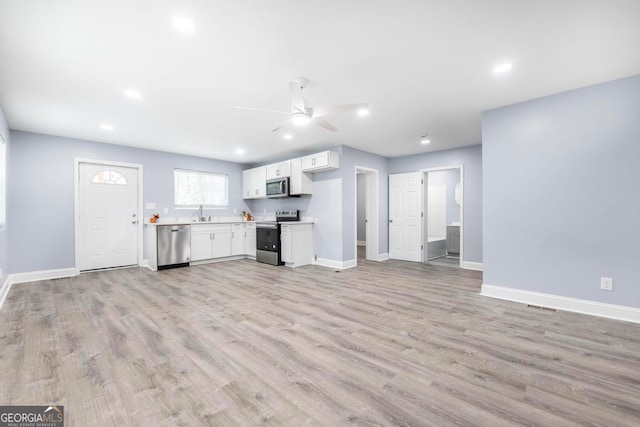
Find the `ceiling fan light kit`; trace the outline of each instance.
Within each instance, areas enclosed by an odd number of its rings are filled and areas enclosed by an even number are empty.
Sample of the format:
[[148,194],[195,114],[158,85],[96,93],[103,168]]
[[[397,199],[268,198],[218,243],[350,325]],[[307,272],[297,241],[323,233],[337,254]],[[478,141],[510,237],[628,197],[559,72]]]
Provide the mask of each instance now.
[[305,113],[299,112],[297,112],[292,114],[291,118],[291,122],[295,125],[300,126],[304,126],[308,125],[311,121],[311,117]]
[[250,110],[277,113],[289,116],[289,119],[271,131],[275,132],[279,130],[290,123],[299,126],[305,126],[311,124],[333,132],[338,130],[333,124],[322,118],[327,115],[331,114],[354,111],[360,116],[365,116],[369,114],[368,103],[321,106],[313,108],[308,105],[302,95],[302,91],[309,83],[308,79],[301,77],[295,77],[289,81],[289,87],[291,98],[291,111],[289,112],[249,107],[231,107],[237,109]]

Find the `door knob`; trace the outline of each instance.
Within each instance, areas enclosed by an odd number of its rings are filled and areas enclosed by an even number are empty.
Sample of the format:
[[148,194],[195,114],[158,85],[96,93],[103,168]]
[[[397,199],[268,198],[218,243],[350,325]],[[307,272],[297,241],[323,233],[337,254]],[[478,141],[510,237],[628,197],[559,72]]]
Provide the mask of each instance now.
[[137,224],[138,221],[136,220],[134,220],[130,223],[135,224]]
[[134,213],[133,215],[132,213],[132,217],[136,218],[134,217],[138,216]]

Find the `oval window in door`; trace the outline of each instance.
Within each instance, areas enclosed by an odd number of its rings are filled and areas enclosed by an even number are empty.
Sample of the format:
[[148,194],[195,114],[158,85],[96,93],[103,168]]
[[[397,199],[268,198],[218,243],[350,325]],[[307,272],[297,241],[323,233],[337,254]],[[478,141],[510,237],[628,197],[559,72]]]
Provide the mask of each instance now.
[[108,170],[104,170],[97,173],[92,179],[92,183],[99,184],[123,185],[127,185],[127,181],[125,177],[119,173],[115,171]]

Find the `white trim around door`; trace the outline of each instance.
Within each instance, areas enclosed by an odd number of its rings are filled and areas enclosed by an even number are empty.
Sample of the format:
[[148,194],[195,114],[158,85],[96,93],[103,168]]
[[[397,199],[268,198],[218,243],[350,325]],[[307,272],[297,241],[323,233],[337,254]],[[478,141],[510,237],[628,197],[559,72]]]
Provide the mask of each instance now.
[[[425,195],[425,185],[427,185],[428,172],[433,172],[449,170],[460,170],[460,190],[461,194],[460,209],[460,257],[459,264],[461,268],[465,268],[464,253],[464,165],[462,164],[456,165],[422,169],[420,170],[422,181],[422,195]],[[427,239],[426,238],[428,232],[427,223],[427,198],[423,196],[422,206],[423,214],[423,234],[422,238],[425,249],[422,253],[423,257],[422,262],[426,262],[428,256],[426,248]]]
[[380,259],[379,248],[379,170],[355,165],[354,168],[354,257],[355,265],[357,265],[358,239],[357,240],[358,220],[358,181],[357,177],[359,172],[364,174],[366,178],[365,204],[366,232],[365,244],[366,260],[374,260],[378,261]]
[[75,244],[75,268],[79,270],[80,262],[80,230],[79,215],[80,211],[79,198],[79,187],[80,165],[82,163],[131,168],[137,170],[138,195],[137,200],[137,210],[136,217],[138,221],[136,225],[137,230],[137,265],[140,266],[143,264],[143,177],[143,165],[139,164],[80,158],[74,158],[74,200]]

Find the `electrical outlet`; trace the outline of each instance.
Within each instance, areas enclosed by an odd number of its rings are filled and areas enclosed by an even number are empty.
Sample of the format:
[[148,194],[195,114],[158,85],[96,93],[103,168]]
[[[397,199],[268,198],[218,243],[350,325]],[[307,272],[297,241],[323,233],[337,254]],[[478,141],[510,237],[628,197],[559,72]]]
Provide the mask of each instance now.
[[601,277],[601,290],[609,291],[613,291],[613,279],[611,278],[605,277]]
[[163,207],[163,212],[164,214],[168,214],[169,213],[169,209],[165,207],[164,209]]
[[156,209],[156,203],[154,202],[147,202],[145,206],[146,209],[152,210]]
[[237,214],[237,208],[234,208],[233,211],[234,214]]

